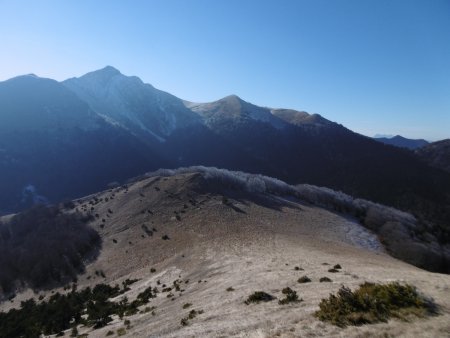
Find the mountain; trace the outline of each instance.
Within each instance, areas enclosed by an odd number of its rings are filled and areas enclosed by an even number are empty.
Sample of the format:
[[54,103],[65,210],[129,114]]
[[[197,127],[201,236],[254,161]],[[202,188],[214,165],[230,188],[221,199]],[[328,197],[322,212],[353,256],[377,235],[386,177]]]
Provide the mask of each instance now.
[[[422,242],[410,231],[417,225],[414,216],[366,201],[355,199],[337,192],[308,185],[293,186],[269,177],[204,167],[179,170],[163,170],[138,178],[126,185],[83,197],[66,206],[60,205],[56,216],[91,220],[82,226],[76,238],[78,246],[88,241],[81,233],[95,230],[101,239],[101,249],[72,282],[41,289],[18,288],[8,301],[0,302],[0,336],[9,337],[44,334],[69,336],[73,332],[91,337],[119,336],[130,337],[244,337],[270,336],[293,337],[315,336],[376,337],[380,335],[400,337],[422,336],[441,337],[448,331],[450,298],[448,290],[449,276],[425,271],[389,256],[390,250],[401,249],[409,259],[433,262],[433,240]],[[437,309],[438,315],[430,316],[416,307],[414,316],[388,318],[384,302],[377,306],[384,314],[378,325],[366,325],[375,313],[355,313],[354,325],[340,327],[320,320],[314,313],[320,309],[321,300],[337,293],[342,286],[354,290],[364,282],[385,284],[395,282],[411,285]],[[57,251],[64,252],[64,245],[47,247],[57,257],[34,268],[35,276],[58,276],[55,263],[67,265]],[[265,292],[275,298],[271,301],[245,304],[248,297],[258,291]],[[0,230],[8,229],[9,221],[20,225],[24,215],[20,214],[8,220],[4,218]],[[280,303],[292,290],[298,294],[288,304]],[[396,306],[401,306],[406,295],[395,293]],[[364,303],[368,308],[369,294],[364,293]],[[363,212],[358,220],[353,213],[357,210]],[[339,295],[352,296],[345,288]],[[382,296],[375,303],[380,304]]]
[[415,151],[418,156],[426,162],[430,164],[431,166],[442,169],[450,173],[450,139],[443,140],[431,143]]
[[375,138],[391,138],[395,136],[396,135],[388,134],[376,134],[372,137]]
[[0,184],[2,188],[0,194],[0,212],[16,211],[28,207],[37,200],[54,202],[75,197],[104,188],[110,182],[123,180],[148,170],[159,168],[162,163],[170,163],[146,144],[121,127],[110,123],[94,111],[75,94],[57,81],[31,76],[22,76],[0,83]]
[[[53,127],[44,132],[28,131],[19,136],[13,132],[14,126],[11,121],[5,120],[4,127],[11,137],[6,148],[0,142],[1,179],[11,187],[0,192],[0,210],[18,210],[23,199],[42,200],[44,196],[51,202],[57,202],[64,198],[81,196],[102,188],[112,181],[124,182],[126,178],[160,167],[174,168],[183,166],[206,165],[277,177],[291,184],[308,183],[328,187],[404,210],[419,217],[423,227],[445,243],[450,241],[450,175],[429,166],[405,149],[386,146],[374,140],[351,131],[343,126],[322,117],[295,110],[260,107],[233,95],[208,103],[195,103],[181,100],[170,94],[158,90],[134,77],[125,76],[111,66],[61,83],[52,80],[52,86],[58,87],[59,95],[48,94],[45,102],[37,101],[31,106],[26,103],[51,80],[38,80],[32,89],[19,86],[15,101],[9,102],[9,94],[0,95],[0,112],[14,108],[27,119],[32,115],[38,121],[49,106],[55,113],[48,115],[52,119],[75,111],[66,107],[83,107],[76,110],[84,124],[65,127],[59,131]],[[11,158],[11,150],[15,147],[17,152]],[[59,180],[66,183],[57,186]]]
[[115,68],[108,66],[100,70],[89,73],[79,78],[68,79],[62,83],[89,105],[95,112],[123,126],[144,141],[155,139],[159,141],[163,141],[176,130],[192,125],[200,124],[200,118],[184,106],[183,101],[170,94],[159,90],[148,84],[144,84],[138,77],[133,76],[129,77],[122,74]]
[[199,104],[187,102],[186,106],[203,117],[204,122],[212,129],[216,129],[221,125],[228,122],[235,124],[244,124],[249,121],[256,121],[266,123],[277,129],[282,129],[286,127],[287,123],[272,114],[270,109],[256,106],[245,101],[235,95],[230,95],[220,100],[209,103],[199,103]]
[[50,79],[40,78],[32,74],[14,78],[4,82],[0,82],[0,101],[1,105],[0,126],[0,131],[5,132],[12,132],[41,131],[74,128],[85,130],[97,129],[103,121],[96,113],[89,109],[85,102],[81,101],[75,94],[62,86],[56,81]]
[[375,140],[381,142],[385,144],[392,145],[398,147],[410,149],[412,150],[420,148],[429,144],[429,142],[425,140],[421,139],[411,139],[405,138],[399,135],[395,135],[397,136],[389,137],[374,137]]

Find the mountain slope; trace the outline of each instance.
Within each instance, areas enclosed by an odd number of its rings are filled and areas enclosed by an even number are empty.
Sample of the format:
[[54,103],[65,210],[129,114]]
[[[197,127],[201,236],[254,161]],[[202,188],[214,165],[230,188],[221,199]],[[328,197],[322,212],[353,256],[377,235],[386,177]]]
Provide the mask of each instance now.
[[392,145],[397,147],[406,148],[412,150],[420,148],[429,144],[429,142],[425,140],[421,139],[411,139],[405,138],[399,135],[397,135],[389,138],[383,137],[374,137],[375,140],[380,142],[386,144]]
[[422,159],[429,164],[434,167],[442,169],[450,173],[450,139],[434,142],[426,146],[416,150],[416,154]]
[[[293,110],[258,107],[233,95],[214,102],[198,104],[186,102],[143,83],[137,77],[126,77],[110,66],[79,78],[65,81],[62,86],[72,91],[71,100],[80,100],[70,106],[82,105],[87,113],[79,112],[80,116],[93,113],[93,119],[83,117],[82,121],[102,121],[102,129],[73,128],[66,132],[53,127],[43,136],[32,131],[19,136],[10,132],[8,149],[15,148],[14,157],[0,145],[0,157],[6,183],[13,185],[0,203],[1,210],[10,209],[8,196],[13,196],[16,202],[31,191],[39,173],[38,194],[47,196],[53,201],[103,187],[111,180],[124,180],[127,173],[131,176],[159,167],[175,167],[201,164],[270,175],[294,184],[307,183],[326,186],[414,213],[443,242],[450,242],[450,175],[428,166],[407,150],[386,146],[369,138],[357,134],[336,123],[329,121],[318,115],[311,115]],[[52,179],[56,180],[63,176],[66,181],[79,180],[57,194],[39,193]],[[33,110],[24,103],[35,91],[25,90],[14,103],[27,118]],[[49,103],[43,102],[39,111],[44,111]],[[44,153],[44,147],[57,150]],[[35,144],[40,152],[30,151]],[[5,131],[14,128],[5,124]],[[61,115],[62,103],[57,110]],[[84,176],[78,175],[78,169],[82,172]],[[16,175],[28,170],[27,174]]]
[[172,95],[154,88],[148,84],[144,84],[138,77],[126,77],[110,65],[100,70],[89,73],[79,78],[68,79],[62,83],[90,105],[90,107],[98,113],[128,128],[131,132],[145,141],[154,138],[162,142],[175,130],[200,123],[198,116],[185,107],[181,100]]
[[[96,328],[78,324],[78,334],[88,333],[90,337],[105,337],[109,331],[127,336],[161,337],[324,336],[366,337],[383,335],[400,337],[421,336],[443,336],[448,331],[450,300],[448,292],[449,276],[424,271],[390,257],[374,234],[363,227],[349,214],[332,211],[319,206],[331,192],[305,185],[299,190],[274,179],[214,169],[195,168],[178,171],[163,171],[143,177],[126,186],[95,194],[75,201],[75,208],[83,214],[99,215],[90,225],[100,233],[103,245],[97,260],[86,267],[86,273],[78,277],[76,288],[80,290],[102,283],[110,285],[129,285],[126,291],[112,300],[117,302],[126,297],[131,302],[142,292],[150,287],[158,291],[148,304],[140,306],[137,312],[120,318],[114,314],[105,327]],[[410,317],[407,323],[394,319],[381,324],[342,328],[318,321],[314,316],[321,300],[344,285],[353,289],[366,281],[382,283],[399,281],[417,286],[420,292],[435,299],[440,309],[440,315],[427,318]],[[298,292],[301,302],[281,306],[277,301],[248,305],[243,302],[255,291],[264,291],[280,299],[285,286]],[[1,311],[20,306],[20,302],[28,298],[38,299],[38,295],[25,290],[11,301],[0,303]],[[55,292],[70,293],[62,288],[38,292],[46,302]],[[301,284],[297,280],[306,274],[312,282]],[[328,271],[336,264],[343,266],[337,273]],[[410,220],[411,216],[400,214],[396,220]],[[319,282],[322,277],[329,277],[332,282]],[[388,209],[383,209],[382,217],[390,213]],[[197,311],[195,316],[188,317],[193,309]],[[181,320],[187,317],[187,325],[182,325]]]
[[[310,183],[344,191],[344,192],[393,206],[411,212],[432,223],[437,235],[445,242],[450,240],[450,176],[436,171],[417,160],[413,154],[405,150],[385,146],[371,139],[355,133],[338,124],[314,115],[308,116],[301,112],[269,109],[254,106],[236,97],[228,97],[212,103],[189,107],[204,116],[208,127],[231,144],[245,151],[249,158],[254,158],[262,163],[257,172],[280,178],[290,183]],[[291,124],[278,125],[266,118],[267,114],[276,114]]]
[[89,109],[86,104],[70,91],[63,87],[55,80],[40,78],[34,75],[24,75],[0,83],[0,102],[1,106],[0,123],[0,131],[5,132],[17,131],[19,132],[35,130],[43,131],[51,129],[79,128],[86,130],[98,128],[102,122],[100,117],[96,113]]
[[151,169],[159,168],[162,163],[170,164],[151,148],[122,128],[111,124],[90,109],[88,105],[61,84],[55,81],[31,76],[24,76],[0,83],[0,187],[0,212],[16,211],[30,206],[38,199],[54,202],[78,196],[104,188],[110,182],[123,180]]
[[244,123],[250,121],[255,121],[267,123],[278,129],[284,128],[287,124],[282,120],[271,113],[270,109],[257,106],[249,103],[235,95],[231,95],[217,101],[208,103],[186,103],[186,106],[203,117],[206,123],[210,128],[215,129],[227,122],[231,122],[234,124]]

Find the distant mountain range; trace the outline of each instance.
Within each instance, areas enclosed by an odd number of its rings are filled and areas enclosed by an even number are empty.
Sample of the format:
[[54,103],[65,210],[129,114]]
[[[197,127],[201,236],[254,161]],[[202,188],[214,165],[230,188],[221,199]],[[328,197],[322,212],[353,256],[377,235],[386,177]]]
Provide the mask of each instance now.
[[385,144],[391,145],[403,148],[411,149],[412,150],[417,149],[426,145],[430,143],[429,142],[423,139],[409,139],[398,135],[390,137],[377,137],[377,134],[374,138],[374,139]]
[[174,168],[182,166],[205,165],[268,175],[282,179],[292,184],[307,183],[326,186],[412,212],[434,223],[441,239],[450,239],[447,227],[450,223],[450,175],[429,166],[407,150],[386,146],[370,138],[358,134],[321,116],[293,110],[262,107],[249,103],[234,95],[209,103],[196,103],[185,101],[142,82],[139,78],[125,76],[111,66],[97,71],[61,82],[29,75],[17,77],[0,83],[0,211],[4,213],[20,210],[32,204],[36,200],[55,202],[88,194],[124,182],[131,177],[163,167]]

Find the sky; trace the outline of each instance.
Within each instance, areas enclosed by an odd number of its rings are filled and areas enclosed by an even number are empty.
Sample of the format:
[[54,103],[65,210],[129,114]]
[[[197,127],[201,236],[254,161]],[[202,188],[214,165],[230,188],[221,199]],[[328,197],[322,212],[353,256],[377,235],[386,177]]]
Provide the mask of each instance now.
[[39,76],[62,80],[111,65],[126,75],[137,75],[145,82],[189,101],[200,102],[213,101],[234,93],[247,101],[261,106],[290,108],[320,114],[357,132],[370,136],[378,133],[436,140],[450,137],[450,0],[222,0],[38,0],[0,0],[0,81],[19,75],[33,73]]

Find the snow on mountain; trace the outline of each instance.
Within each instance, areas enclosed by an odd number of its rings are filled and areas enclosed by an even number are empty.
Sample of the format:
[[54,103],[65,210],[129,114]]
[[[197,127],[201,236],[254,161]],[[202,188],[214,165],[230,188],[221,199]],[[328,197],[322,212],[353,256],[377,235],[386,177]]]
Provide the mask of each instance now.
[[236,122],[242,122],[246,120],[254,120],[268,123],[277,129],[282,129],[287,126],[287,123],[281,119],[271,114],[270,109],[254,105],[243,100],[235,95],[231,95],[217,101],[206,103],[196,103],[186,102],[185,105],[202,116],[208,126],[212,127],[218,122],[226,120]]
[[163,142],[176,130],[202,124],[214,131],[221,128],[222,122],[235,123],[245,123],[255,121],[266,123],[279,131],[291,125],[322,125],[330,122],[317,114],[311,115],[307,113],[288,109],[274,109],[257,106],[243,100],[234,94],[213,102],[203,103],[195,103],[182,100],[170,94],[155,88],[151,85],[143,83],[138,77],[125,75],[110,65],[102,69],[88,73],[78,78],[71,78],[62,83],[75,93],[97,113],[105,118],[109,123],[118,124],[130,131],[135,135],[146,141],[157,139],[158,141]]
[[148,84],[143,83],[138,77],[124,75],[110,65],[100,70],[89,73],[79,78],[68,79],[62,83],[73,91],[82,99],[87,102],[94,111],[119,123],[144,140],[148,140],[149,136],[163,142],[174,130],[196,124],[201,122],[198,116],[185,107],[182,100],[168,93],[159,90]]
[[318,126],[331,124],[332,122],[324,118],[318,114],[309,114],[303,111],[298,111],[290,109],[271,109],[271,113],[281,119],[291,124],[298,126],[305,125],[305,124],[310,125],[314,125]]
[[196,103],[185,101],[185,105],[193,111],[198,113],[205,119],[205,123],[211,127],[215,126],[218,122],[226,120],[236,122],[248,120],[254,120],[267,123],[279,130],[291,125],[299,126],[304,125],[313,125],[318,126],[332,123],[321,116],[317,114],[309,114],[303,111],[298,111],[291,109],[277,109],[257,106],[243,100],[239,97],[235,95],[231,95],[217,101],[206,103]]

